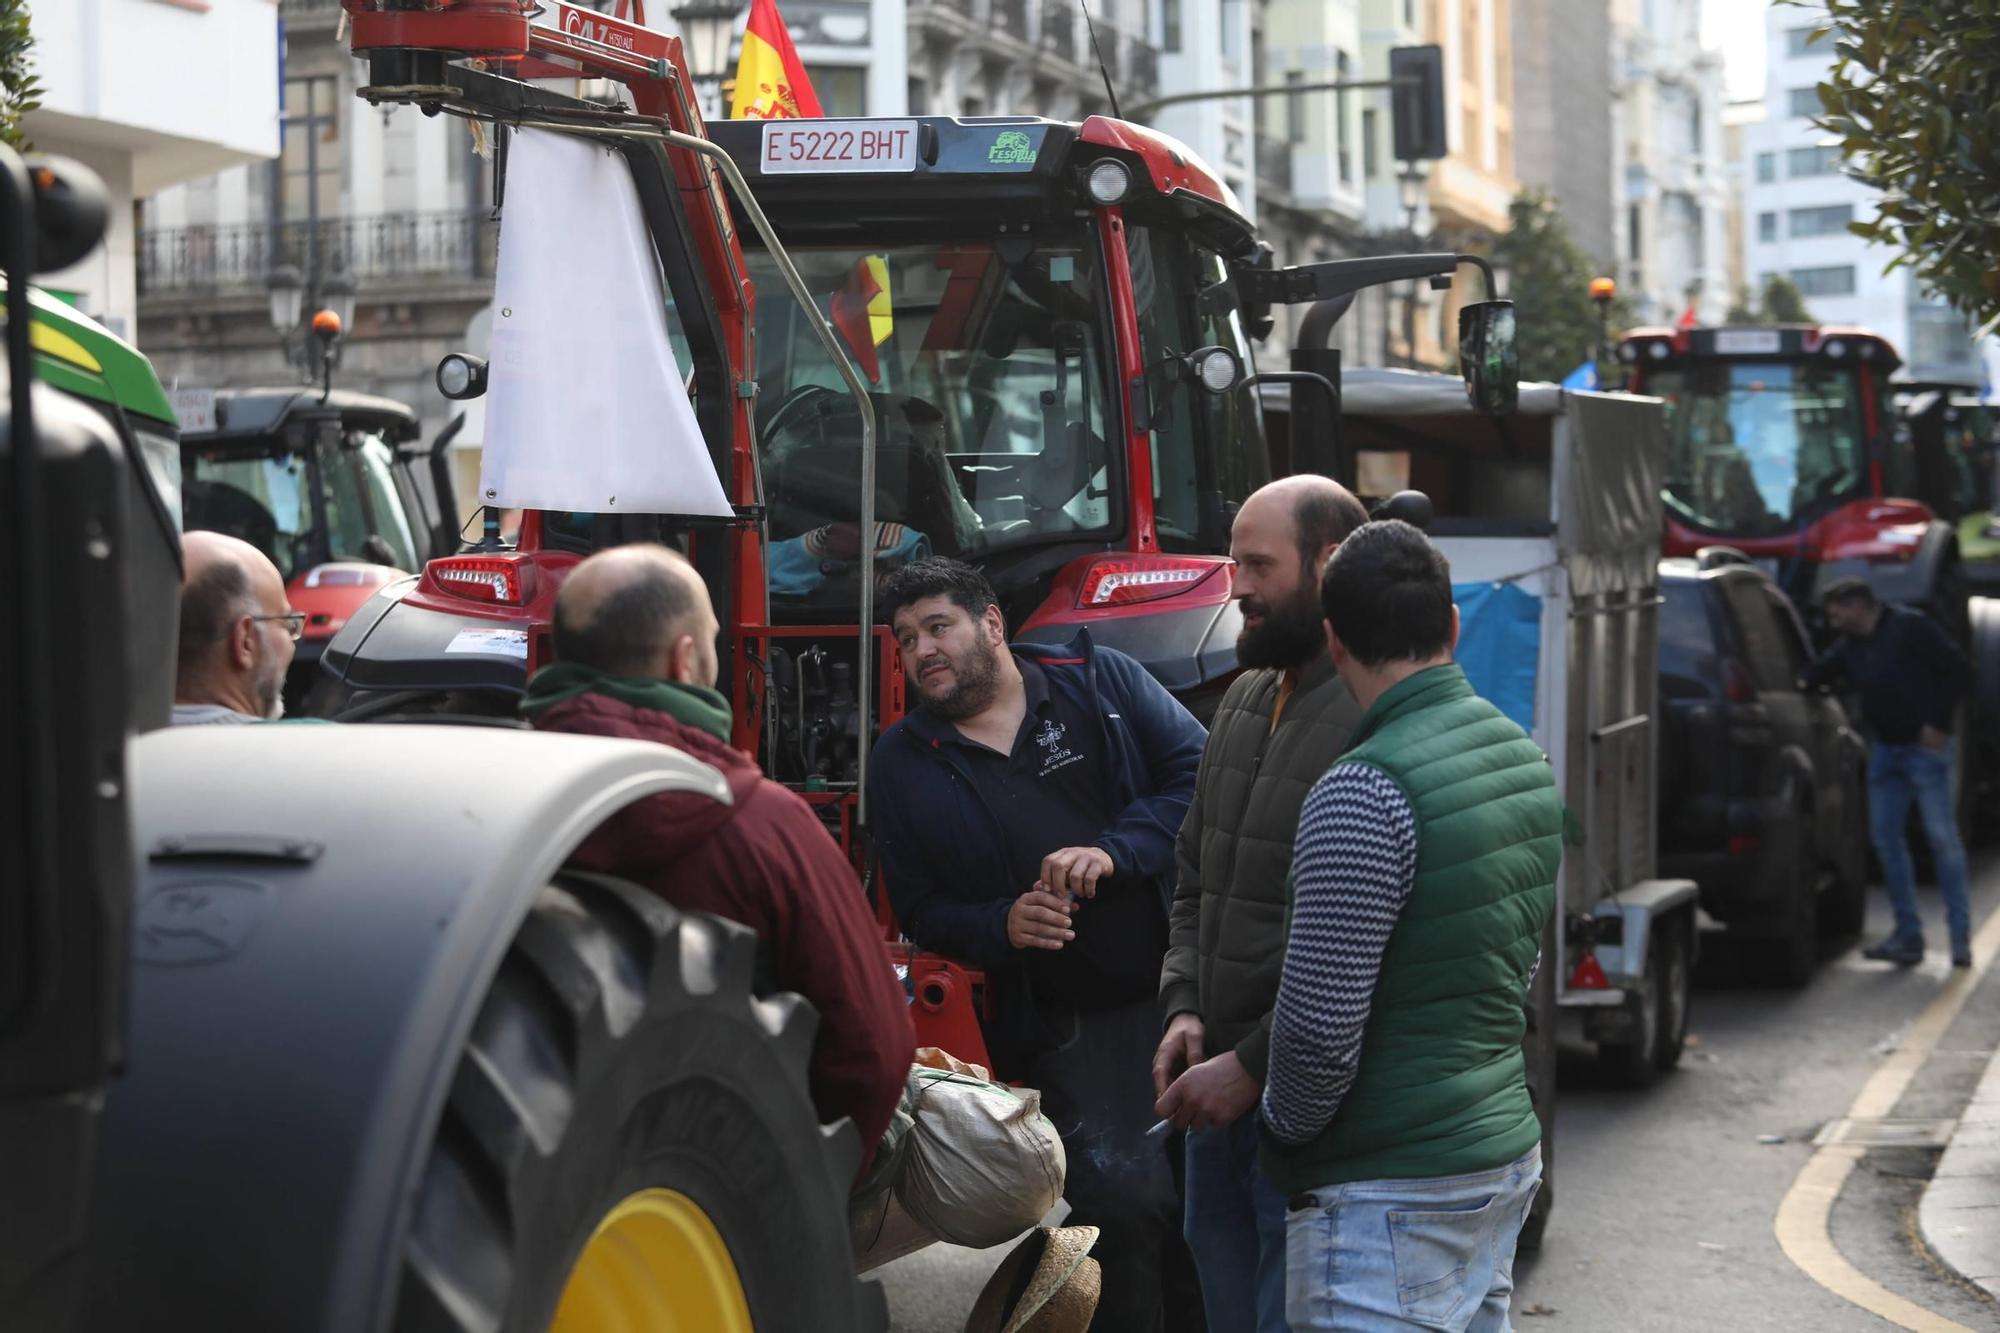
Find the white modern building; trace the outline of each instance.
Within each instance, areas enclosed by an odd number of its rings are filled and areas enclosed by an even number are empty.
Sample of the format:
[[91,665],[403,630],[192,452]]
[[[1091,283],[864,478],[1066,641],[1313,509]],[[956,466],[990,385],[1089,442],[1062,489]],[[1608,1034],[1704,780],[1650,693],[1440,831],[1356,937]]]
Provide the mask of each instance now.
[[1810,40],[1822,16],[1808,8],[1775,7],[1766,15],[1767,70],[1763,121],[1747,128],[1744,221],[1747,278],[1759,291],[1770,276],[1785,275],[1797,286],[1812,316],[1819,322],[1861,325],[1889,339],[1900,351],[1909,377],[1979,380],[1982,368],[1963,318],[1941,303],[1925,300],[1908,270],[1882,271],[1894,254],[1847,231],[1848,222],[1873,218],[1875,190],[1842,174],[1838,141],[1810,121],[1821,110],[1816,88],[1834,60],[1829,38]]
[[24,117],[25,132],[39,150],[78,159],[103,178],[110,197],[110,224],[105,245],[76,268],[47,276],[46,285],[127,338],[138,332],[135,202],[177,184],[230,166],[278,156],[280,53],[277,10],[269,0],[57,0],[32,6],[33,69],[43,87],[42,107]]
[[1617,131],[1613,138],[1621,205],[1614,217],[1621,291],[1631,299],[1640,323],[1672,323],[1692,306],[1701,322],[1719,322],[1728,307],[1726,232],[1729,191],[1723,148],[1724,71],[1720,54],[1701,47],[1699,0],[1613,0],[1613,52]]

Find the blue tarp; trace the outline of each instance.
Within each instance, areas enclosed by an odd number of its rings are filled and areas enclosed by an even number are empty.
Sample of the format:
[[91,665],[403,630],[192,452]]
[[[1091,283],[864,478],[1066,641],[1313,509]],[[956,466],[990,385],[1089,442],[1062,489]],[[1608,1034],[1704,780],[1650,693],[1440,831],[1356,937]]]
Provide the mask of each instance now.
[[1594,359],[1587,359],[1565,377],[1561,382],[1561,388],[1572,390],[1595,390],[1599,387],[1598,380],[1597,367]]
[[1532,735],[1534,727],[1539,644],[1540,599],[1516,584],[1483,582],[1453,585],[1453,595],[1460,612],[1460,636],[1455,656],[1475,690]]

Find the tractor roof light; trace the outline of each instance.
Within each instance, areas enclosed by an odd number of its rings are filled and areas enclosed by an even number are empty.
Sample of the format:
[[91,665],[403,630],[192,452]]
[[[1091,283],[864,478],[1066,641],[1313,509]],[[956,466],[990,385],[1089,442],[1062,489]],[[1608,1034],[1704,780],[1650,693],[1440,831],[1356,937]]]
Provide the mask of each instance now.
[[1621,345],[1617,351],[1617,359],[1628,364],[1635,362],[1638,357],[1638,349],[1636,344],[1627,342]]
[[1108,207],[1119,203],[1129,191],[1132,183],[1131,173],[1125,163],[1107,157],[1095,163],[1089,168],[1086,180],[1087,191],[1097,204]]
[[488,368],[486,359],[457,352],[447,354],[438,364],[435,377],[438,389],[445,399],[456,401],[474,398],[484,394],[487,384]]
[[1663,340],[1654,340],[1648,343],[1648,355],[1655,360],[1665,360],[1669,355],[1670,350],[1667,342]]
[[1836,338],[1828,341],[1822,349],[1825,356],[1832,360],[1840,360],[1846,355],[1847,345],[1843,340]]
[[1233,351],[1219,344],[1196,349],[1184,358],[1184,365],[1189,378],[1200,384],[1209,394],[1220,395],[1227,393],[1237,386],[1242,376],[1241,362]]
[[1188,592],[1228,565],[1225,560],[1143,556],[1101,557],[1085,571],[1077,598],[1077,608],[1088,610],[1156,600]]

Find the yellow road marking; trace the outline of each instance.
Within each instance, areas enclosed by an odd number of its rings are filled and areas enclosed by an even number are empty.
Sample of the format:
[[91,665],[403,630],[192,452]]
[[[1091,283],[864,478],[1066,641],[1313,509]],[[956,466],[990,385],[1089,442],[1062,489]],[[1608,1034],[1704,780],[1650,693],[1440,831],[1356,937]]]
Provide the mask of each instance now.
[[[1974,1333],[1964,1326],[1892,1292],[1858,1270],[1836,1248],[1830,1236],[1830,1216],[1841,1189],[1866,1150],[1855,1145],[1831,1144],[1816,1150],[1781,1202],[1774,1222],[1777,1240],[1788,1257],[1814,1281],[1846,1300],[1914,1333]],[[1953,970],[1890,1057],[1867,1080],[1845,1114],[1848,1119],[1888,1117],[1928,1057],[1932,1054],[2000,949],[2000,909],[1991,913],[1973,941],[1973,967]]]

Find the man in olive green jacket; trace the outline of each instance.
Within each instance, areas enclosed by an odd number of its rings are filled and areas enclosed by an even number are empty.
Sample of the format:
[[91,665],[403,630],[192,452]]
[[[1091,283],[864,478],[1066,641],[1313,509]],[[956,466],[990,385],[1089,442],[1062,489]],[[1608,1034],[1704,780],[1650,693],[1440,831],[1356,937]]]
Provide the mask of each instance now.
[[1263,1096],[1264,1170],[1288,1201],[1287,1317],[1292,1331],[1418,1327],[1507,1330],[1515,1243],[1541,1178],[1540,1127],[1527,1091],[1522,1046],[1525,999],[1550,911],[1561,850],[1562,807],[1542,752],[1520,727],[1475,693],[1452,657],[1459,625],[1445,559],[1415,527],[1384,521],[1357,529],[1330,562],[1321,591],[1332,660],[1365,712],[1348,749],[1306,797],[1297,834],[1286,947]]
[[1177,842],[1179,872],[1161,984],[1166,1033],[1153,1064],[1159,1115],[1187,1128],[1184,1230],[1199,1271],[1210,1333],[1284,1333],[1284,1200],[1258,1171],[1255,1106],[1262,1086],[1284,939],[1284,891],[1299,809],[1308,789],[1342,752],[1360,713],[1327,654],[1319,602],[1319,573],[1339,542],[1368,517],[1357,499],[1324,476],[1298,476],[1273,483],[1248,498],[1231,528],[1236,596],[1246,621],[1237,648],[1242,672],[1213,718],[1191,807]]

